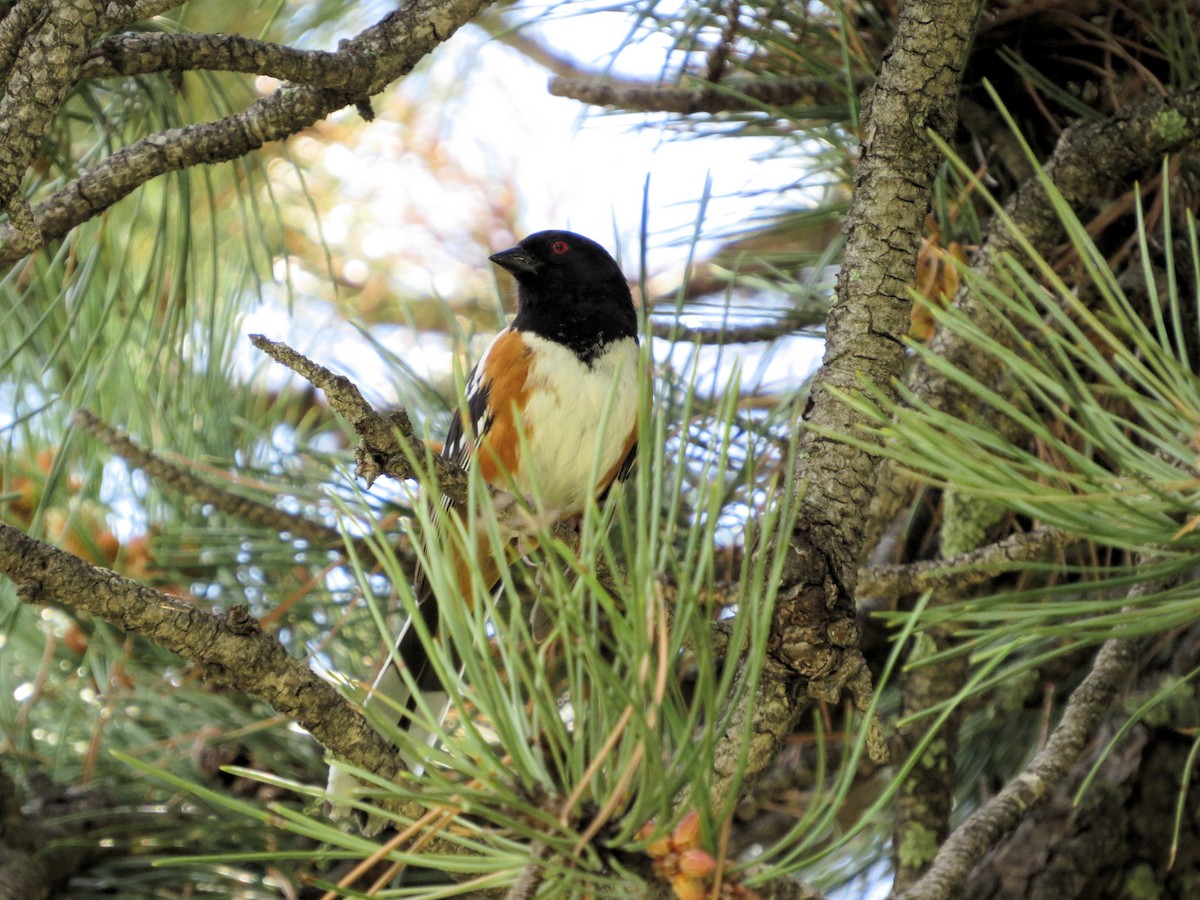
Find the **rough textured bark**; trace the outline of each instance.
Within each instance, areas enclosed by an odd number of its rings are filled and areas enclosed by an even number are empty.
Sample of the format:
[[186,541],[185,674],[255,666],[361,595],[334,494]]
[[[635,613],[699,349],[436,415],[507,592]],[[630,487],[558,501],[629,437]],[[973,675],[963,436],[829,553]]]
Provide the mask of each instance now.
[[1012,570],[1019,562],[1049,559],[1069,545],[1080,543],[1079,538],[1049,527],[1038,527],[1028,532],[1015,534],[994,543],[947,558],[930,560],[904,565],[883,565],[866,568],[859,572],[859,595],[880,595],[888,597],[920,593],[925,590],[949,590],[959,591],[983,583],[998,574]]
[[926,3],[916,0],[905,5],[894,39],[864,107],[863,157],[856,174],[854,195],[847,218],[846,247],[837,285],[837,298],[826,325],[827,345],[821,369],[815,379],[803,438],[799,489],[803,496],[803,519],[812,527],[812,541],[830,559],[832,574],[848,598],[853,595],[866,515],[874,490],[879,461],[866,452],[847,447],[829,434],[852,434],[860,420],[831,394],[831,390],[855,393],[866,381],[885,389],[900,372],[904,362],[903,338],[908,331],[918,248],[936,171],[943,158],[930,133],[946,139],[953,133],[961,77],[982,4],[965,0]]
[[784,106],[795,104],[813,105],[836,104],[844,99],[844,87],[826,80],[802,78],[740,84],[736,81],[728,81],[718,85],[702,82],[693,88],[667,87],[636,82],[614,82],[609,80],[556,77],[549,83],[552,95],[567,97],[593,105],[614,107],[624,111],[663,111],[684,115],[748,109],[763,105]]
[[[1077,125],[1066,132],[1045,168],[1045,178],[1054,184],[1075,209],[1083,209],[1102,187],[1152,166],[1165,154],[1196,141],[1197,90],[1188,89],[1172,95],[1152,98],[1107,121]],[[957,726],[951,720],[903,787],[896,815],[897,889],[906,888],[916,880],[946,836],[953,790],[952,768]],[[1032,177],[1006,206],[1006,217],[998,217],[972,267],[986,279],[991,279],[1007,256],[1021,253],[1022,240],[1045,253],[1063,238],[1063,226],[1048,199],[1042,179]],[[975,347],[946,328],[935,333],[930,349],[990,386],[1002,382],[1003,374],[994,357],[977,352]],[[945,701],[957,691],[953,665],[943,664],[927,678],[918,671],[905,679],[905,710],[910,713]],[[967,402],[962,390],[922,360],[909,378],[919,397],[938,409],[953,410]],[[955,305],[991,335],[1014,339],[966,287],[955,297]],[[901,512],[908,498],[901,491],[886,490],[877,501],[876,529],[883,527]],[[920,728],[903,737],[909,744],[920,737]],[[939,634],[935,639],[944,644],[953,637]],[[967,675],[960,663],[958,676]]]
[[1177,774],[1185,771],[1194,740],[1175,729],[1138,726],[1115,749],[1077,805],[1074,795],[1095,762],[1090,758],[1080,762],[1043,808],[1033,811],[1005,842],[986,856],[965,883],[962,894],[980,900],[1003,900],[1007,898],[1085,898],[1103,900],[1137,897],[1191,898],[1200,894],[1200,785],[1193,775],[1184,804],[1176,855],[1172,860],[1173,818],[1181,787]]
[[[1104,122],[1078,124],[1064,132],[1050,160],[1044,166],[1045,177],[1074,209],[1080,209],[1109,185],[1122,182],[1160,162],[1163,156],[1194,144],[1200,137],[1200,87],[1192,87],[1149,99]],[[971,268],[988,281],[1006,255],[1022,252],[1016,234],[1039,252],[1048,253],[1065,233],[1041,180],[1033,176],[1005,206],[1006,219],[997,218]],[[937,331],[930,350],[988,385],[1000,375],[996,358],[978,352],[974,346],[945,329]],[[914,370],[909,381],[922,399],[940,409],[953,409],[962,403],[962,391],[922,362]],[[972,292],[964,287],[955,298],[954,304],[993,337],[1003,337],[1003,330]]]
[[[932,864],[922,877],[899,896],[904,900],[946,900],[961,896],[962,886],[975,864],[1024,820],[1032,808],[1043,803],[1052,791],[1059,786],[1094,736],[1097,726],[1133,671],[1139,648],[1137,640],[1113,638],[1102,646],[1088,675],[1073,693],[1062,718],[1050,738],[1021,774],[1007,784],[1002,791],[964,821],[940,847]],[[1131,590],[1131,598],[1150,593],[1162,585],[1142,584]]]
[[[861,712],[870,703],[870,675],[858,646],[854,593],[865,521],[879,463],[871,454],[844,446],[833,435],[853,432],[857,419],[834,395],[834,390],[854,391],[866,380],[888,386],[905,363],[901,339],[908,329],[910,303],[908,292],[915,276],[917,247],[941,156],[929,131],[946,138],[953,132],[958,89],[981,6],[976,0],[925,3],[907,3],[865,109],[863,152],[847,222],[847,243],[834,306],[827,322],[827,348],[805,417],[795,489],[802,498],[801,514],[784,569],[770,645],[773,656],[805,689],[780,693],[803,705],[805,696],[835,702],[847,692]],[[781,721],[796,720],[799,708],[782,702],[768,708]],[[886,757],[881,734],[873,730],[868,749],[875,760]],[[780,747],[775,743],[760,766],[751,766],[745,777],[752,783]],[[772,735],[780,730],[763,725],[756,732]]]
[[[417,0],[393,12],[343,45],[335,56],[358,62],[344,67],[357,73],[336,89],[286,84],[241,112],[215,122],[172,128],[149,136],[118,151],[79,176],[32,210],[37,232],[35,243],[11,225],[0,227],[0,267],[8,266],[45,242],[60,237],[159,175],[196,165],[229,161],[245,155],[269,142],[288,138],[340,108],[371,96],[410,71],[421,58],[452,34],[486,5],[486,0]],[[31,157],[9,153],[4,134],[0,133],[0,199],[12,194],[4,188],[18,183]],[[84,41],[64,72],[63,92],[69,86],[89,47]]]
[[[424,445],[416,435],[407,412],[402,409],[394,410],[387,419],[377,413],[364,398],[356,385],[346,378],[318,365],[284,344],[271,341],[260,335],[251,335],[251,340],[256,347],[299,374],[325,394],[332,408],[346,419],[363,441],[357,451],[357,474],[370,486],[380,474],[387,474],[399,480],[418,477],[418,473],[412,462]],[[429,463],[442,493],[457,503],[466,503],[469,479],[465,470],[438,454],[430,454]]]
[[[1105,121],[1082,123],[1067,129],[1043,169],[1046,178],[1075,210],[1113,185],[1120,184],[1160,162],[1164,155],[1195,145],[1200,138],[1200,88],[1191,87],[1148,99]],[[1048,255],[1064,235],[1062,224],[1049,201],[1041,179],[1032,176],[1005,204],[1005,215],[992,220],[984,242],[970,266],[981,281],[993,280],[1004,257],[1021,252],[1017,234],[1037,252]],[[929,349],[986,385],[994,384],[1001,373],[993,356],[978,353],[974,345],[945,328],[936,332]],[[940,410],[954,410],[964,405],[962,390],[924,361],[919,360],[905,380],[920,401]],[[910,498],[900,481],[892,477],[892,466],[885,466],[873,504],[870,526],[873,536],[885,530]],[[952,303],[992,338],[1006,343],[1013,339],[964,284]]]
[[376,57],[324,51],[309,51],[231,34],[177,34],[153,32],[113,35],[98,43],[88,56],[79,74],[80,79],[120,77],[167,71],[205,70],[239,72],[263,75],[316,88],[353,91],[374,76],[383,61]]
[[92,0],[62,0],[45,4],[35,18],[25,19],[5,38],[4,49],[13,53],[13,59],[0,105],[0,205],[8,210],[20,209],[12,219],[24,225],[22,229],[12,228],[18,245],[28,248],[39,246],[40,238],[26,211],[25,201],[17,195],[21,181],[39,149],[45,133],[63,101],[98,27],[97,3]]
[[[1147,896],[1190,898],[1200,894],[1200,781],[1194,768],[1181,805],[1181,774],[1188,772],[1189,755],[1194,752],[1200,695],[1194,684],[1177,687],[1174,703],[1162,704],[1155,713],[1123,735],[1100,765],[1093,782],[1076,803],[1079,788],[1126,719],[1121,711],[1114,714],[1042,807],[1032,811],[1011,834],[985,854],[962,887],[962,895],[985,900],[1005,898],[1087,897],[1102,900]],[[1200,628],[1193,627],[1166,646],[1131,691],[1132,698],[1149,694],[1164,679],[1192,671],[1200,664]],[[1176,807],[1181,808],[1179,835],[1173,833]]]
[[39,604],[54,600],[99,617],[128,632],[145,636],[157,644],[198,664],[206,679],[249,693],[298,722],[335,755],[387,778],[399,770],[393,749],[339,693],[301,661],[291,657],[276,638],[263,632],[256,621],[241,607],[234,607],[222,617],[103,569],[33,539],[10,526],[0,523],[0,572],[16,584],[22,601]]
[[[894,891],[899,891],[916,881],[936,857],[938,849],[949,835],[957,783],[956,755],[959,748],[958,732],[964,714],[961,708],[953,711],[930,739],[916,765],[903,781],[896,799],[893,830]],[[969,672],[967,656],[961,654],[934,665],[919,666],[908,673],[902,684],[901,715],[910,715],[949,700],[961,687]],[[896,759],[906,759],[930,733],[934,721],[926,719],[898,730],[891,745]],[[949,649],[954,644],[953,635],[940,632],[918,639],[909,660],[910,665],[919,663],[918,655],[926,656]]]

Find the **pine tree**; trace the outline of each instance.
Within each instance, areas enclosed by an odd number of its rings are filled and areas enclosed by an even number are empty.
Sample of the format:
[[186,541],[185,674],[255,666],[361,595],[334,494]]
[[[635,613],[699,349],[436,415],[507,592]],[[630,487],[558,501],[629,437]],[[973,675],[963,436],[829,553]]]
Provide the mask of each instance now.
[[[3,3],[0,124],[0,437],[0,896],[317,896],[401,890],[416,896],[853,896],[889,880],[902,898],[1193,896],[1200,881],[1196,716],[1200,298],[1194,148],[1200,123],[1196,10],[1183,0],[1122,4],[1013,2],[629,4],[630,41],[667,37],[662,78],[647,84],[588,71],[523,27],[533,11],[457,0],[423,0],[380,15],[332,4],[260,11],[211,2]],[[643,384],[639,466],[629,489],[570,529],[547,531],[494,597],[478,584],[473,611],[445,603],[439,666],[467,668],[449,716],[420,705],[415,714],[439,738],[420,777],[403,771],[413,740],[360,700],[422,568],[447,582],[447,548],[420,540],[443,493],[468,499],[485,540],[504,541],[479,477],[438,463],[425,436],[441,431],[462,383],[429,384],[377,335],[396,322],[467,357],[472,337],[499,324],[482,280],[456,298],[430,298],[399,275],[408,259],[366,270],[320,231],[322,207],[335,201],[317,151],[370,136],[376,110],[420,135],[422,110],[394,88],[468,20],[552,72],[550,91],[588,107],[639,113],[691,140],[770,139],[776,157],[795,160],[795,179],[664,294],[642,284],[647,333],[677,348]],[[372,407],[316,341],[295,351],[272,334],[250,341],[244,315],[263,300],[379,326],[362,340],[384,358],[403,412]],[[812,378],[766,391],[745,371],[715,391],[708,361],[786,352],[798,334],[825,340],[825,360]],[[361,807],[391,826],[377,837],[333,824],[322,811],[325,758],[338,758],[375,789]],[[483,260],[495,233],[520,229],[508,184],[452,255]],[[446,185],[471,178],[429,138],[424,161]],[[578,3],[552,12],[596,15]]]

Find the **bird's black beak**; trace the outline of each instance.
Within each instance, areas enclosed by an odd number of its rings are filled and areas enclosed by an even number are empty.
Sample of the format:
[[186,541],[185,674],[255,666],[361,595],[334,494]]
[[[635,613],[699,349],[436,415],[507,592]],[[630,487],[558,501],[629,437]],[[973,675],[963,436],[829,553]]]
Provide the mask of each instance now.
[[523,274],[535,274],[540,268],[540,263],[519,246],[493,254],[489,257],[491,261],[515,276],[519,276]]

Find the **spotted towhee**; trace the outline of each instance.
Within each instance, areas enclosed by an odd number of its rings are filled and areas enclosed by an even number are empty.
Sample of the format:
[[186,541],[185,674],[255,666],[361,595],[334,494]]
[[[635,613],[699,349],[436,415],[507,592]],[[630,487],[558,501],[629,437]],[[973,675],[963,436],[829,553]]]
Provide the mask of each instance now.
[[[541,521],[566,520],[579,515],[590,500],[603,498],[614,483],[629,476],[636,453],[638,394],[638,321],[627,280],[613,258],[596,242],[568,231],[542,231],[527,237],[514,247],[489,258],[517,278],[518,312],[511,325],[492,340],[468,378],[464,405],[452,416],[442,455],[467,468],[477,468],[486,483],[520,500],[533,499]],[[496,557],[483,529],[475,546],[465,548],[456,540],[445,541],[456,572],[451,596],[436,597],[423,573],[417,573],[415,592],[420,612],[431,635],[438,635],[439,604],[472,602],[474,579],[494,588],[510,559]],[[438,709],[445,689],[433,671],[424,646],[410,620],[397,638],[396,659],[408,670],[430,709]],[[394,664],[384,666],[372,689],[372,696],[385,695],[396,708],[413,710],[413,700]],[[441,512],[439,531],[463,510],[447,503]],[[339,792],[346,787],[336,767],[331,775],[330,790]]]

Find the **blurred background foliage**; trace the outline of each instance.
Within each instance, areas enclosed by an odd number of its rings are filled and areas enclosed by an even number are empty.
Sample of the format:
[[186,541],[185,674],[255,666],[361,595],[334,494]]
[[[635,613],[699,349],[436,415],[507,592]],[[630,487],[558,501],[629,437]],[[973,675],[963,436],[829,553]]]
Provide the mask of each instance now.
[[[527,232],[583,216],[554,194],[555,177],[584,178],[569,160],[536,152],[539,103],[522,93],[551,74],[557,95],[580,95],[606,75],[612,103],[577,109],[582,125],[713,154],[714,179],[681,210],[603,209],[622,252],[651,332],[658,450],[643,463],[642,502],[655,476],[670,482],[633,521],[702,572],[699,587],[751,584],[753,567],[741,565],[747,530],[778,499],[828,307],[860,141],[860,96],[891,37],[893,2],[790,4],[760,0],[498,5],[373,104],[372,123],[348,110],[235,163],[168,174],[3,274],[0,284],[0,514],[6,522],[158,588],[216,609],[244,603],[297,654],[331,670],[364,676],[380,654],[379,634],[362,598],[397,603],[388,580],[347,570],[338,543],[299,538],[234,518],[130,467],[70,423],[82,406],[214,485],[354,535],[385,535],[408,566],[410,496],[384,485],[365,496],[350,476],[352,436],[306,386],[275,371],[247,347],[247,332],[286,336],[316,359],[355,378],[377,404],[406,406],[433,439],[444,432],[458,377],[513,306],[483,261]],[[984,596],[915,610],[913,595],[866,605],[888,616],[864,621],[869,659],[880,673],[893,658],[887,628],[966,628],[954,652],[979,665],[961,730],[959,799],[967,809],[1017,770],[1087,664],[1088,646],[1136,625],[1160,635],[1174,691],[1196,671],[1167,652],[1195,615],[1189,551],[1166,554],[1181,586],[1127,612],[1119,587],[1177,533],[1188,549],[1195,542],[1196,348],[1196,155],[1182,152],[1142,173],[1140,188],[1101,189],[1080,208],[1060,208],[1070,239],[991,282],[972,286],[1006,317],[1052,333],[1036,354],[999,352],[1027,395],[1009,430],[958,417],[880,408],[879,431],[912,478],[869,563],[936,559],[945,541],[945,488],[998,505],[984,531],[993,538],[1049,522],[1078,536],[1069,556],[998,579]],[[241,802],[315,812],[317,801],[293,788],[323,780],[320,749],[270,710],[234,692],[208,686],[180,659],[64,608],[27,608],[0,587],[0,745],[8,774],[31,786],[67,834],[80,815],[111,838],[71,886],[72,896],[220,896],[315,896],[309,882],[335,883],[367,849],[364,840],[303,827],[265,829],[257,818],[218,811]],[[1197,83],[1196,8],[1184,0],[1105,4],[989,3],[961,92],[955,164],[944,167],[919,255],[912,337],[916,359],[940,330],[973,327],[943,312],[996,210],[1045,161],[1070,123],[1107,118],[1155,90]],[[774,774],[737,809],[726,848],[855,897],[880,880],[890,827],[881,810],[897,775],[858,762],[859,723],[827,708],[790,740]],[[80,82],[63,108],[25,187],[33,202],[152,130],[225,116],[278,85],[262,77],[190,72]],[[385,4],[188,2],[140,28],[250,35],[306,48],[329,48],[379,18]],[[464,139],[462,129],[509,80],[523,116],[486,118],[492,140]],[[611,45],[555,43],[599,15],[619,22]],[[1114,486],[1132,486],[1155,527],[1130,532]],[[1146,365],[1178,384],[1145,413],[1150,384],[1127,377]],[[966,384],[973,407],[986,408],[998,386]],[[1029,152],[997,109],[988,88],[1001,98]],[[899,703],[890,682],[880,702],[891,713]],[[271,772],[277,780],[252,778],[228,766]],[[1044,384],[1071,386],[1067,394],[1035,393]],[[1013,727],[987,727],[999,709]]]

